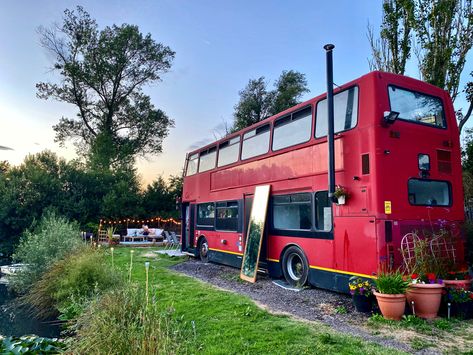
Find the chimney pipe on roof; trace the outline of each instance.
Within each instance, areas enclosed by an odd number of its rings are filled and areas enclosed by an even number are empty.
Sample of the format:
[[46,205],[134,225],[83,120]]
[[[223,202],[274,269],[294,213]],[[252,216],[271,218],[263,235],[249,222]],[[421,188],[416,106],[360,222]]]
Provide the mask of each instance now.
[[327,138],[328,148],[328,196],[330,201],[336,202],[336,198],[334,197],[335,187],[335,168],[334,145],[334,114],[333,91],[333,65],[332,50],[336,47],[332,44],[327,44],[323,47],[326,51],[326,64],[327,86],[327,98],[328,126]]

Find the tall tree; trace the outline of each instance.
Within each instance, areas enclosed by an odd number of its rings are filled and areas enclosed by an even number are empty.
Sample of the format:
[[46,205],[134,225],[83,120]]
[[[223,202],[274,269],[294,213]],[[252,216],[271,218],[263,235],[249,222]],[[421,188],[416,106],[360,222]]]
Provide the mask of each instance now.
[[[460,79],[464,68],[467,54],[473,45],[473,11],[472,0],[385,0],[383,4],[383,21],[379,40],[374,39],[372,30],[367,31],[372,48],[371,68],[403,74],[405,70],[405,63],[413,51],[416,55],[421,79],[448,91],[454,102],[459,92]],[[460,134],[464,125],[471,116],[470,108],[464,116],[461,110],[457,110]],[[415,33],[415,46],[411,46],[410,32]],[[383,55],[385,48],[388,55]],[[399,49],[396,56],[395,48]]]
[[79,153],[86,153],[92,165],[101,168],[108,168],[116,164],[133,162],[136,156],[151,153],[158,153],[162,151],[162,143],[173,123],[162,110],[155,108],[150,99],[142,90],[144,86],[160,80],[162,74],[169,70],[175,53],[168,47],[153,40],[150,34],[143,35],[136,26],[127,24],[107,26],[100,31],[96,22],[82,7],[78,6],[75,10],[66,10],[62,25],[49,28],[39,27],[40,43],[54,57],[53,70],[59,72],[61,79],[59,83],[46,83],[42,82],[37,84],[37,96],[42,99],[54,99],[75,105],[78,109],[77,118],[62,118],[54,128],[56,132],[56,140],[62,144],[71,139],[76,143]]
[[232,131],[237,131],[262,120],[270,116],[270,110],[272,102],[272,93],[267,90],[267,85],[263,76],[257,79],[250,79],[246,87],[242,90],[239,93],[240,98],[238,103],[234,106],[234,123]]
[[372,51],[372,57],[369,61],[370,69],[391,72],[398,74],[404,74],[407,61],[411,53],[411,35],[413,22],[414,8],[413,0],[385,0],[383,3],[383,20],[380,31],[380,38],[376,39],[373,28],[368,25],[368,37]]
[[464,67],[467,54],[473,44],[473,13],[472,0],[416,0],[415,17],[416,31],[419,47],[416,52],[422,79],[448,91],[454,102],[459,90],[460,77]]
[[[472,114],[473,110],[473,81],[471,81],[466,84],[464,91],[466,95],[466,98],[469,103],[469,106],[467,110],[466,114],[465,114],[460,110],[457,111],[457,117],[459,121],[459,129],[461,133],[461,131],[464,125],[468,120]],[[470,75],[473,79],[473,72],[471,72]]]
[[234,121],[232,131],[237,131],[260,121],[270,116],[278,113],[299,103],[303,94],[309,91],[305,75],[296,71],[290,70],[288,71],[283,71],[280,76],[274,83],[274,89],[270,91],[267,87],[267,83],[264,77],[249,80],[247,86],[239,92],[239,101],[234,108]]
[[307,81],[304,74],[293,70],[283,71],[279,78],[275,83],[275,88],[273,96],[274,96],[270,111],[272,115],[276,114],[298,104],[303,94],[309,92]]

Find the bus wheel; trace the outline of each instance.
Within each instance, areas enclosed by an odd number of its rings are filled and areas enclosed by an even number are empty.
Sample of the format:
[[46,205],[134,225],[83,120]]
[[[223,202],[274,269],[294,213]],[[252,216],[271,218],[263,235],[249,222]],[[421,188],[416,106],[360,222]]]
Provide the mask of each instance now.
[[208,257],[208,252],[209,250],[208,243],[205,237],[201,239],[199,245],[199,256],[201,261],[205,263],[207,263],[209,258]]
[[295,246],[290,246],[285,252],[282,259],[282,270],[285,278],[288,283],[294,286],[303,287],[306,283],[308,278],[309,268],[308,262],[306,257],[300,248]]

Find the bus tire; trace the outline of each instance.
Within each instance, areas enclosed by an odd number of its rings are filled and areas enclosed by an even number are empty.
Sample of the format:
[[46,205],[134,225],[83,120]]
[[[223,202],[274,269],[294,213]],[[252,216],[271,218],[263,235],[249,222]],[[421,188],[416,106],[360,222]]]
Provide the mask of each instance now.
[[208,243],[205,237],[202,237],[199,241],[199,257],[202,262],[207,263],[209,260],[208,252],[209,250]]
[[309,265],[306,256],[300,248],[296,246],[291,246],[285,250],[282,259],[282,268],[283,274],[286,280],[289,284],[294,286],[301,287],[307,283],[309,271]]

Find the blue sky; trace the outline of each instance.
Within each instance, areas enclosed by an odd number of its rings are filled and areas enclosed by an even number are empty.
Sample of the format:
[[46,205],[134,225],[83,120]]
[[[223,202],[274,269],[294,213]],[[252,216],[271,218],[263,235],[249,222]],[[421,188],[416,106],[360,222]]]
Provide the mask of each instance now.
[[[25,155],[48,148],[69,159],[74,157],[74,147],[61,149],[54,142],[52,126],[62,117],[76,114],[72,105],[36,99],[35,82],[58,79],[56,75],[49,71],[50,59],[39,45],[36,27],[61,21],[64,9],[82,5],[101,26],[124,23],[137,24],[142,32],[151,34],[154,39],[171,47],[177,53],[171,71],[163,76],[163,81],[146,89],[154,104],[165,111],[176,123],[165,143],[163,154],[138,161],[138,167],[145,183],[160,175],[179,174],[189,147],[214,140],[214,132],[225,120],[231,123],[233,107],[238,100],[238,93],[251,78],[263,76],[272,83],[282,71],[292,69],[305,73],[311,90],[306,99],[323,93],[325,85],[325,60],[323,44],[334,43],[334,81],[341,84],[369,72],[367,59],[371,53],[365,33],[368,21],[378,29],[381,19],[381,1],[368,0],[360,1],[180,1],[8,1],[0,4],[0,146],[10,147],[14,150],[0,150],[0,160],[8,160],[15,164],[21,163]],[[414,69],[407,74],[415,77],[418,73]],[[465,74],[473,70],[468,63]]]

